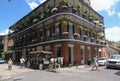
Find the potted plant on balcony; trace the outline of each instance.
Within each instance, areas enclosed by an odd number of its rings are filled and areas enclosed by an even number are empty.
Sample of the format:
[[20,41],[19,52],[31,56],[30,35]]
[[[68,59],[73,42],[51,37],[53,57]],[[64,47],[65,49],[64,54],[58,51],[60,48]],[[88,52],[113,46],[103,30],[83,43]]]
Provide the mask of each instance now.
[[75,38],[76,37],[79,37],[81,35],[78,33],[74,33]]
[[97,23],[99,23],[99,21],[98,17],[95,17],[95,18],[94,22]]
[[56,7],[55,7],[51,9],[52,14],[53,13],[59,9]]
[[46,12],[49,12],[51,8],[50,4],[47,4],[46,7]]
[[88,32],[90,32],[90,29],[86,28],[85,30]]
[[65,35],[69,33],[67,32],[63,32],[64,33],[61,33]]
[[100,20],[99,24],[102,28],[103,25],[103,22],[101,21]]
[[105,40],[105,36],[102,36],[101,39],[104,40]]
[[96,33],[93,29],[92,32],[93,34],[97,34]]
[[60,5],[66,5],[67,1],[65,0],[60,0]]
[[60,3],[60,5],[63,9],[68,7],[67,6],[67,4],[66,6],[67,2],[66,0],[60,0],[59,5]]
[[79,3],[77,3],[76,6],[77,9],[80,9],[81,8],[81,4]]
[[64,20],[63,22],[62,20],[62,26],[67,27],[68,23],[68,22]]
[[86,10],[85,8],[84,13],[87,14],[88,12],[87,8]]
[[38,20],[42,19],[41,18],[41,12],[39,11],[38,10],[37,15]]
[[83,29],[84,28],[80,25],[77,25],[78,30],[79,29]]
[[90,14],[89,17],[89,19],[93,19],[94,15],[95,14]]

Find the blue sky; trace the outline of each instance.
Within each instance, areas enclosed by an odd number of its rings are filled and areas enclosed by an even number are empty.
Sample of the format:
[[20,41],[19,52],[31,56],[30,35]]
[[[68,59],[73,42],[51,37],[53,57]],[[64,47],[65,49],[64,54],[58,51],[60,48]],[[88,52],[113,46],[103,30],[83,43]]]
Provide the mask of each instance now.
[[[11,0],[9,3],[9,0],[0,0],[0,13],[1,11],[0,16],[0,35],[6,34],[8,30],[8,28],[20,19],[31,11],[35,8],[40,4],[46,0]],[[120,0],[91,0],[92,8],[102,15],[104,18],[104,22],[106,29],[105,27],[106,38],[109,40],[116,41],[120,41],[120,35],[119,37],[120,33],[120,7],[119,9],[120,4]]]

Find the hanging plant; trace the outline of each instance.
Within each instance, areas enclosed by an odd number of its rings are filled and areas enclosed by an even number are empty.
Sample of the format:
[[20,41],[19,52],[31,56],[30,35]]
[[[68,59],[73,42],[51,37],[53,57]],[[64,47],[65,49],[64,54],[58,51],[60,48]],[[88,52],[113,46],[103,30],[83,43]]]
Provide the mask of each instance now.
[[97,34],[98,37],[100,37],[100,34]]
[[63,22],[62,20],[62,25],[65,26],[67,26],[68,22],[64,20]]
[[3,55],[8,55],[12,52],[8,51],[4,51],[0,54]]
[[95,20],[98,21],[98,17],[96,15]]
[[60,4],[64,5],[68,2],[66,0],[60,0]]
[[88,32],[90,32],[90,29],[86,28],[85,30]]
[[100,37],[104,40],[105,38],[105,36]]
[[97,34],[96,33],[93,29],[92,32],[93,34]]
[[50,4],[46,5],[46,11],[48,12],[51,8]]
[[78,30],[79,29],[83,29],[84,28],[80,25],[77,25]]
[[42,14],[41,13],[40,11],[38,12],[37,13],[38,16]]
[[81,8],[81,4],[79,3],[77,3],[76,6],[78,9]]
[[46,26],[46,29],[50,29],[50,26]]
[[94,15],[95,14],[90,14],[89,18],[93,19]]
[[88,11],[87,8],[86,10],[85,8],[84,13],[86,13],[87,15]]

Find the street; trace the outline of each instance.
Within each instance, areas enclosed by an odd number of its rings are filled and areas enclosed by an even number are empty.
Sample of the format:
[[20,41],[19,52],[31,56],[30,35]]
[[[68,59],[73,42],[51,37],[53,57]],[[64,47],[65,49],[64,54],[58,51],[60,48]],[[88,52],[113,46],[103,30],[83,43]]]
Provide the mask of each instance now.
[[50,72],[43,70],[44,71],[36,70],[32,71],[18,74],[14,75],[12,79],[6,80],[4,81],[119,81],[120,79],[120,70],[112,69],[106,69],[104,66],[99,68],[101,70],[99,71],[91,71],[91,67],[85,68],[62,68],[61,72],[56,73],[54,72]]

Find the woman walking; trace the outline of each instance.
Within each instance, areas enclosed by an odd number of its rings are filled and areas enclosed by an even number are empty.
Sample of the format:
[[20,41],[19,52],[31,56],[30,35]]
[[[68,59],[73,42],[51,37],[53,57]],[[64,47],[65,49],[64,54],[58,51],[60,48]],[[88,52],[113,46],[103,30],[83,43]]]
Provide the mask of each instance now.
[[8,62],[8,70],[12,70],[12,66],[13,62],[11,58],[10,58]]

